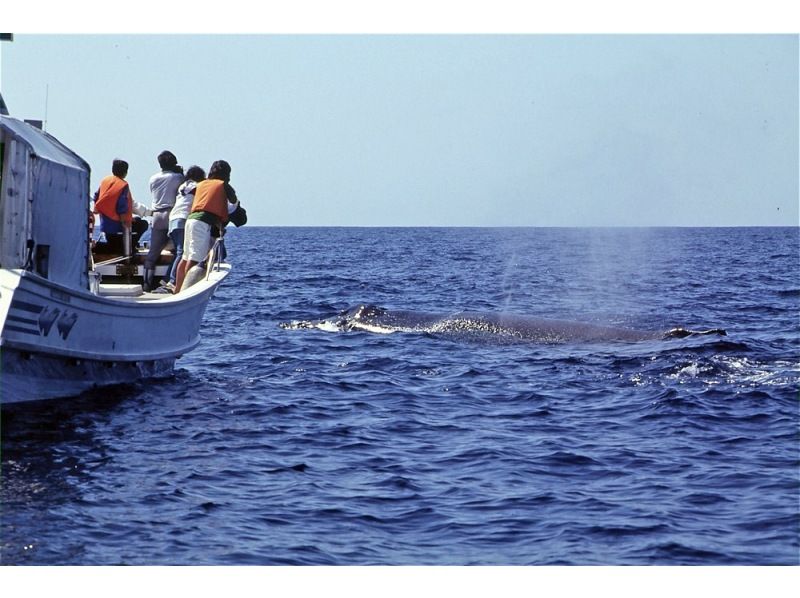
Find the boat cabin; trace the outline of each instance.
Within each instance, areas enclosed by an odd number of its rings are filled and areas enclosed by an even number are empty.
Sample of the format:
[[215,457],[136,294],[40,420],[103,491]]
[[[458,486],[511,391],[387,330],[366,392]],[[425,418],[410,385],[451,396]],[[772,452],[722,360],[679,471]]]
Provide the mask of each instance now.
[[0,268],[31,271],[46,279],[65,286],[88,289],[90,252],[89,235],[89,167],[87,163],[53,137],[31,124],[6,116],[0,116]]
[[[83,159],[40,128],[40,123],[23,121],[0,115],[0,268],[30,271],[48,280],[73,288],[86,289],[95,294],[118,296],[142,295],[141,286],[147,249],[135,233],[129,233],[130,239],[124,239],[124,233],[93,238],[94,215],[91,210],[90,167]],[[172,259],[172,253],[163,252],[155,269],[155,284],[167,275]]]

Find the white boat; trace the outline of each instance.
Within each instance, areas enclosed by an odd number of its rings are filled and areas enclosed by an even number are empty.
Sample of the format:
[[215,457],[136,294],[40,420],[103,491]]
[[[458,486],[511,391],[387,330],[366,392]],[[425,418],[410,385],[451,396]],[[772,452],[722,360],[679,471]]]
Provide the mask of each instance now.
[[[90,241],[90,169],[86,162],[52,136],[31,124],[0,114],[0,404],[75,396],[94,387],[132,382],[144,378],[170,376],[176,359],[195,348],[200,340],[201,323],[208,302],[231,268],[218,257],[220,243],[215,244],[200,280],[177,295],[141,292],[142,255],[134,251],[132,256],[93,256]],[[155,272],[163,275],[166,265]]]

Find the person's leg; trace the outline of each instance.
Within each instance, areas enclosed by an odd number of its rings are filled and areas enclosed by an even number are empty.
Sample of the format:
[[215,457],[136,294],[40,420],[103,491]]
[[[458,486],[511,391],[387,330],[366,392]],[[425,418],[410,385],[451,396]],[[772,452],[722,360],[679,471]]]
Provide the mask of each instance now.
[[154,269],[160,258],[162,251],[166,245],[169,237],[166,229],[152,229],[151,233],[150,246],[148,254],[145,260],[145,269]]
[[186,223],[184,237],[184,255],[179,265],[176,277],[175,289],[174,293],[176,294],[181,290],[186,275],[189,269],[204,259],[209,250],[210,234],[210,225],[197,219],[188,219]]
[[150,247],[144,265],[144,282],[143,287],[145,291],[150,291],[154,286],[154,270],[160,259],[162,251],[168,242],[168,236],[169,212],[163,211],[153,213],[153,221],[151,231]]
[[169,281],[173,283],[173,286],[176,282],[177,270],[183,255],[184,233],[185,232],[183,228],[177,228],[172,230],[169,235],[172,240],[175,247],[175,256],[168,273]]
[[182,259],[179,264],[176,277],[175,289],[174,292],[175,294],[179,293],[182,287],[185,276],[189,269],[190,269],[199,262]]
[[163,249],[167,242],[168,238],[166,229],[157,229],[153,228],[151,232],[150,246],[149,251],[144,264],[144,272],[143,289],[147,292],[151,291],[155,285],[154,282],[154,270],[160,258]]

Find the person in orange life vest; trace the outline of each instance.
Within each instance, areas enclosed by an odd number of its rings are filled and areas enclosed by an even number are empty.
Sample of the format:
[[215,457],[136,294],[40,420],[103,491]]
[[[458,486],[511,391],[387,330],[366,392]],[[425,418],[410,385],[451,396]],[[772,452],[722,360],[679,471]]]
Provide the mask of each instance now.
[[147,215],[147,208],[133,199],[126,178],[128,171],[128,163],[123,160],[115,159],[112,164],[112,174],[104,178],[94,196],[94,213],[101,215],[99,230],[106,235],[123,232],[123,225],[130,225],[133,233],[138,233],[139,237],[148,229],[148,222],[139,218],[133,218],[134,211],[139,216]]
[[218,228],[221,232],[228,220],[228,216],[235,211],[239,204],[234,190],[229,183],[231,170],[230,166],[225,160],[218,160],[213,163],[209,171],[207,179],[198,183],[195,192],[195,198],[185,226],[184,239],[184,254],[177,271],[175,289],[176,294],[180,291],[186,274],[192,267],[205,259],[211,247],[212,227]]

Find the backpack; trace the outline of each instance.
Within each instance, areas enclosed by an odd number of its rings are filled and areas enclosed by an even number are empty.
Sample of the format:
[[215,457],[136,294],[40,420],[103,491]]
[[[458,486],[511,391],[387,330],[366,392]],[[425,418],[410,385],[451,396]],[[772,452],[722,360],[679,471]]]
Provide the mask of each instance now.
[[228,220],[232,223],[237,227],[244,226],[247,222],[247,214],[245,209],[239,204],[233,213],[229,214]]

